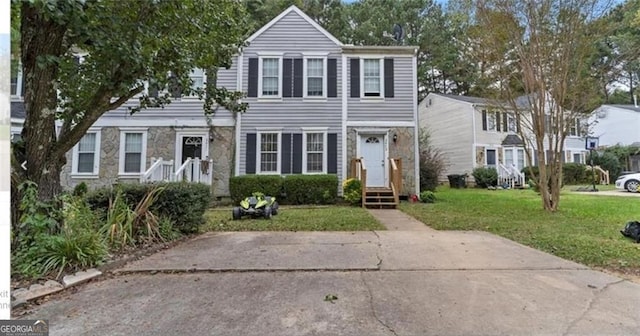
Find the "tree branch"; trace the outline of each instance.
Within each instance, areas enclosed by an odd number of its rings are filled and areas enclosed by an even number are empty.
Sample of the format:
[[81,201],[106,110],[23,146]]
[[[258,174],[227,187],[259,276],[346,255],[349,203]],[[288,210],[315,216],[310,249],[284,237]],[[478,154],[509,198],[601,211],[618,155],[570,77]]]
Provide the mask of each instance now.
[[[85,135],[87,130],[106,112],[115,109],[119,107],[145,88],[142,86],[138,86],[119,98],[110,104],[111,97],[96,97],[96,101],[102,101],[102,103],[96,104],[94,109],[87,112],[77,125],[72,128],[68,126],[68,132],[61,133],[56,150],[56,154],[63,155],[71,149]],[[64,127],[71,121],[66,121]]]

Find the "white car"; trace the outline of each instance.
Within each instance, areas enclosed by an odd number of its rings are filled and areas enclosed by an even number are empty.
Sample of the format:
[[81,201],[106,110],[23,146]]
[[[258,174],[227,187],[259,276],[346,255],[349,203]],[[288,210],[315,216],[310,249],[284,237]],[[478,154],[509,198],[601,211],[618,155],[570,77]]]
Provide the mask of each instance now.
[[631,173],[633,174],[628,174],[620,176],[615,182],[615,186],[617,189],[626,190],[630,192],[640,192],[639,188],[640,186],[640,173]]

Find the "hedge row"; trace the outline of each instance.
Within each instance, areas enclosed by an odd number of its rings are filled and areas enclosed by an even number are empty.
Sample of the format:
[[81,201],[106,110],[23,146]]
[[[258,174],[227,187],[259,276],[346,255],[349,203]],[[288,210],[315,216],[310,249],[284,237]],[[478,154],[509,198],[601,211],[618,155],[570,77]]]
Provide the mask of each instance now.
[[248,196],[255,192],[260,192],[270,196],[275,196],[280,204],[333,204],[337,201],[338,179],[337,175],[331,174],[319,174],[317,175],[290,175],[286,176],[274,175],[247,175],[232,177],[229,182],[230,194],[233,201],[238,202]]
[[[592,182],[593,177],[591,171],[586,170],[586,165],[578,163],[563,163],[563,185],[574,185],[579,184],[588,183]],[[522,169],[522,173],[524,173],[527,181],[533,177],[530,174],[529,168],[531,168],[536,176],[536,178],[539,174],[539,166],[533,166],[531,167],[526,167]]]
[[120,184],[114,187],[107,187],[99,188],[88,193],[86,196],[87,201],[94,210],[105,213],[109,206],[110,199],[114,198],[117,188],[121,189],[126,201],[132,209],[136,206],[151,189],[157,187],[163,187],[164,189],[159,195],[155,203],[152,205],[151,210],[155,215],[169,218],[173,223],[174,227],[178,228],[182,233],[189,233],[196,232],[201,224],[205,222],[204,215],[206,209],[210,206],[212,198],[210,187],[204,184],[196,183],[174,182],[167,183],[154,183],[144,184],[132,183]]

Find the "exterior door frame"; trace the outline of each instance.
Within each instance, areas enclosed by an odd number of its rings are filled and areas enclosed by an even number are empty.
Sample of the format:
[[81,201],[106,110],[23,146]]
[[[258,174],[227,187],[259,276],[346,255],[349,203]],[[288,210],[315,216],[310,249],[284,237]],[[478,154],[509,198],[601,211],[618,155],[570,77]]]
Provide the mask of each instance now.
[[[389,129],[356,129],[356,157],[358,158],[362,157],[361,146],[362,138],[368,136],[382,136],[383,144],[385,165],[384,168],[384,187],[389,187],[389,141],[388,143],[389,135]],[[366,159],[365,164],[366,166]]]
[[210,157],[209,156],[209,130],[205,128],[189,128],[191,129],[176,130],[175,151],[174,165],[176,171],[181,167],[182,163],[182,152],[183,138],[188,137],[202,137],[202,154],[204,155],[203,159]]
[[[514,163],[518,169],[518,171],[520,171],[527,166],[527,155],[526,155],[524,147],[520,146],[508,146],[502,148],[504,162],[500,163],[506,166],[507,152],[507,150],[511,150],[512,155],[511,157]],[[523,167],[518,167],[518,152],[522,150],[523,156]]]

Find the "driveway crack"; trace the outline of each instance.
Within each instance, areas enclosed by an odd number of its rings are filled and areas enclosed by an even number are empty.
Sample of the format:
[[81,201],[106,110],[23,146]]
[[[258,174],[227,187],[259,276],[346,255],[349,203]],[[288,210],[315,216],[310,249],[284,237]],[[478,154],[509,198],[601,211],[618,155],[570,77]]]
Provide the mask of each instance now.
[[614,282],[608,283],[600,289],[594,292],[592,299],[589,302],[587,306],[580,316],[578,317],[570,323],[563,335],[564,336],[568,335],[571,330],[591,311],[601,295],[609,288],[613,286],[621,283],[626,281],[625,279],[621,279]]
[[377,241],[376,257],[378,260],[378,264],[377,262],[376,266],[379,271],[381,267],[380,267],[383,261],[383,260],[380,255],[381,251],[381,242],[379,234],[375,231],[372,231],[377,238],[378,242]]
[[381,325],[385,328],[393,335],[398,336],[398,334],[390,326],[380,319],[376,312],[374,302],[373,293],[371,288],[367,282],[364,276],[364,272],[361,272],[360,274],[362,281],[368,292],[369,296],[369,300],[370,308],[372,315],[378,322]]

